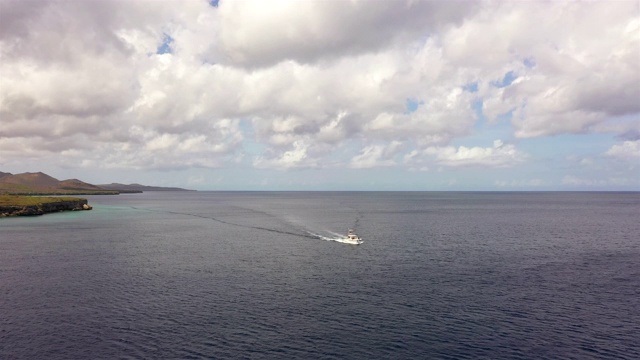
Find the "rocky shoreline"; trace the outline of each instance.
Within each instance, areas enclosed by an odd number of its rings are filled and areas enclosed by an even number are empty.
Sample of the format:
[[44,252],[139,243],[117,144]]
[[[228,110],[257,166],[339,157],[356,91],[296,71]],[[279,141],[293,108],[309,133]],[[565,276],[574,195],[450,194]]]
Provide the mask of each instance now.
[[55,197],[48,200],[37,204],[21,205],[0,205],[0,217],[27,216],[33,216],[42,215],[48,213],[52,213],[66,211],[72,211],[91,210],[92,208],[86,199],[80,199],[80,198],[71,200],[67,199],[63,199],[57,200]]

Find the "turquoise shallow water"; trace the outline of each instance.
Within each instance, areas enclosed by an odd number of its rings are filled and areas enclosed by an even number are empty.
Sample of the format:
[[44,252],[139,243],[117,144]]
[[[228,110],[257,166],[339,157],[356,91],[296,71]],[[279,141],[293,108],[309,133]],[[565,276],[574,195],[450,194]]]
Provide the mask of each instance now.
[[[640,357],[640,224],[640,193],[306,193],[204,192],[172,193],[152,192],[143,194],[91,197],[92,211],[0,220],[0,359],[125,358],[491,358],[634,359]],[[366,243],[354,246],[318,238],[314,234],[330,238],[353,227]]]

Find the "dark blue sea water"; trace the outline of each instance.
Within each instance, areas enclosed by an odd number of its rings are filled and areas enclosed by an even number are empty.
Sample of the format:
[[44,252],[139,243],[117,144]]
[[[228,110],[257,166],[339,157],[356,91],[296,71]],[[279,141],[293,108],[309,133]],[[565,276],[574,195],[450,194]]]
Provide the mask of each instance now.
[[[52,214],[40,217],[0,219],[0,359],[150,359],[154,358],[339,359],[640,359],[640,193],[335,193],[151,192],[143,194],[90,197],[93,211]],[[358,246],[325,240],[343,232],[352,227],[366,242]]]

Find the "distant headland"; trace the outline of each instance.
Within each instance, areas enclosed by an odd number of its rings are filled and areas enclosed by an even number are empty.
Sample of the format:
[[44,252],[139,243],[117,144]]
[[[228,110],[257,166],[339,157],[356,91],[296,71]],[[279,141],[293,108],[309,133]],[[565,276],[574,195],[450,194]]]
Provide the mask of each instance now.
[[184,188],[147,186],[138,184],[125,185],[116,183],[99,185],[93,185],[77,179],[59,180],[41,172],[13,174],[0,171],[0,217],[14,216],[37,215],[53,212],[79,210],[88,210],[92,208],[88,203],[87,199],[71,197],[52,197],[52,195],[117,195],[121,193],[141,193],[145,191],[191,191]]
[[166,187],[150,186],[138,184],[128,184],[112,183],[110,184],[103,184],[97,185],[101,188],[109,190],[113,190],[117,191],[121,193],[140,193],[146,191],[195,191],[191,190],[177,187]]

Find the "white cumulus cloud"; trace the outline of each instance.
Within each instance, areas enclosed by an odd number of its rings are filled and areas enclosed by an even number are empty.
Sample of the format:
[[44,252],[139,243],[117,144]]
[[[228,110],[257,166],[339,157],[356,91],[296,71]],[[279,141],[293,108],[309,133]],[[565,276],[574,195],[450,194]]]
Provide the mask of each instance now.
[[420,152],[414,152],[405,157],[406,164],[417,164],[434,159],[435,164],[451,167],[480,166],[495,167],[508,167],[522,162],[527,155],[517,150],[513,144],[505,144],[500,140],[495,140],[492,147],[469,147],[461,146],[457,147],[451,146],[440,147],[436,146],[431,146],[426,148]]
[[640,158],[640,140],[633,141],[625,141],[620,144],[614,144],[611,148],[607,150],[606,155],[618,158],[629,159],[635,159]]
[[638,141],[627,136],[640,132],[640,4],[633,1],[607,2],[470,2],[418,0],[368,1],[221,0],[216,8],[205,1],[31,1],[0,0],[0,168],[21,164],[134,169],[178,169],[230,167],[293,169],[323,168],[346,169],[396,166],[411,169],[476,166],[509,167],[532,159],[509,142],[485,148],[464,143],[472,137],[476,145],[499,137],[523,141],[565,134],[581,136],[604,134],[626,140],[605,152],[609,157],[637,159]]

